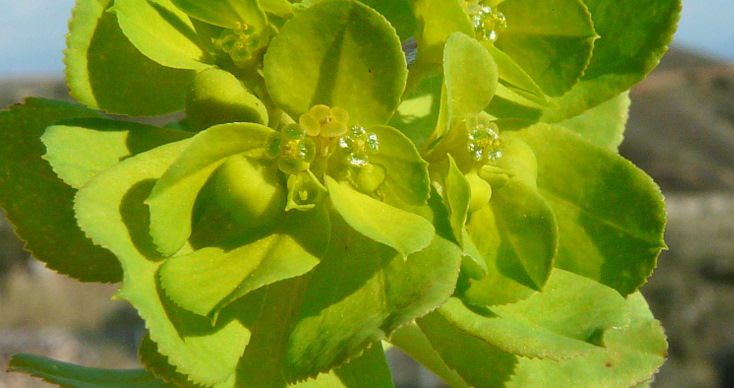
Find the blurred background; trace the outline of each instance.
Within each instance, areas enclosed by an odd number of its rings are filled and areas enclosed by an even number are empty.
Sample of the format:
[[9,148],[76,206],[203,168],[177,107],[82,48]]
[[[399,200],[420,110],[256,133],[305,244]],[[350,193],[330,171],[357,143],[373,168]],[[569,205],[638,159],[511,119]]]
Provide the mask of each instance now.
[[[734,0],[683,0],[684,10],[673,46],[660,65],[647,79],[633,89],[629,124],[620,152],[650,174],[661,187],[668,204],[667,250],[661,255],[655,275],[642,289],[656,317],[662,321],[669,338],[669,359],[656,377],[653,387],[699,387],[734,388],[734,25]],[[86,365],[124,368],[137,366],[135,350],[143,331],[141,322],[134,312],[121,301],[109,301],[118,285],[91,285],[78,283],[44,269],[42,264],[30,260],[0,212],[0,371],[13,353],[28,352]],[[63,79],[62,52],[73,0],[0,0],[0,110],[31,95],[68,100],[68,92]],[[401,387],[442,387],[440,381],[399,354],[390,354],[396,383]],[[42,387],[47,385],[17,374],[0,374],[0,388]]]

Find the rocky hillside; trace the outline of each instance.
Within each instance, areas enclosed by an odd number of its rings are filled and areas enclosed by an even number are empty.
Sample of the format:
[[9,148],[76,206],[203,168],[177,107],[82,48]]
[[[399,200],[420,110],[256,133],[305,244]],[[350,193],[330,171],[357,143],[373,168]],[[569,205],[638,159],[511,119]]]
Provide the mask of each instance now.
[[681,51],[671,50],[657,69],[644,81],[633,89],[629,123],[620,152],[654,177],[661,187],[668,204],[668,221],[666,239],[669,249],[661,255],[656,272],[642,291],[646,296],[656,317],[662,321],[669,338],[669,359],[657,377],[656,387],[734,387],[734,256],[734,65],[719,63]]

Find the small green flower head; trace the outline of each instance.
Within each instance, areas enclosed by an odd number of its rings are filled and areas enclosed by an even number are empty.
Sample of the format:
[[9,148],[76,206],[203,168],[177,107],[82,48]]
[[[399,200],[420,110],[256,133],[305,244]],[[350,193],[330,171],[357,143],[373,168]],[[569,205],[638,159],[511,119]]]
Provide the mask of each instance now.
[[306,113],[299,118],[299,122],[309,136],[320,136],[330,138],[342,136],[347,133],[347,127],[349,120],[349,113],[344,109],[336,106],[332,108],[326,105],[319,104],[314,106]]
[[229,55],[235,65],[240,68],[244,68],[254,59],[257,52],[267,44],[266,39],[262,34],[257,32],[248,25],[237,22],[236,27],[232,30],[224,30],[215,44],[224,52]]
[[316,155],[316,147],[312,138],[306,135],[306,130],[299,124],[294,123],[286,125],[279,133],[274,133],[269,136],[266,143],[266,152],[269,157],[276,159],[279,169],[286,174],[295,174],[307,170],[314,159]]
[[485,116],[473,116],[466,118],[466,123],[468,131],[468,143],[467,148],[472,159],[483,164],[491,160],[498,160],[502,155],[500,148],[500,140],[498,127]]
[[341,151],[346,154],[347,163],[351,166],[356,167],[364,167],[368,164],[369,158],[369,154],[379,151],[379,141],[376,134],[367,132],[361,125],[355,125],[350,128],[349,132],[340,138],[338,143]]
[[466,11],[474,27],[476,34],[476,38],[481,41],[482,40],[493,42],[498,39],[498,34],[507,27],[506,17],[503,13],[495,11],[489,6],[481,4],[478,0],[464,1]]
[[311,171],[307,170],[297,174],[289,176],[287,184],[289,190],[286,211],[293,209],[304,211],[310,210],[317,206],[325,197],[327,190]]

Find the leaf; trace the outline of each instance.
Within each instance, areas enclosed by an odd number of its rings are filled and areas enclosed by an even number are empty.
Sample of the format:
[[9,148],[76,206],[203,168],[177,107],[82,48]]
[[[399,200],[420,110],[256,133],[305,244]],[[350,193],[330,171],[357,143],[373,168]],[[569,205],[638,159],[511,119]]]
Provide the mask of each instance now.
[[[465,238],[472,243],[487,267],[487,275],[481,278],[473,277],[457,291],[463,300],[475,305],[484,306],[489,306],[510,303],[526,298],[538,292],[527,286],[532,283],[512,247],[502,240],[502,234],[499,229],[495,214],[490,206],[488,206],[472,213],[472,218]],[[505,235],[510,234],[506,230]]]
[[541,105],[518,94],[516,90],[510,88],[501,83],[498,86],[497,92],[486,111],[495,118],[508,120],[504,124],[510,124],[512,128],[525,127],[539,121],[543,111],[545,104]]
[[464,229],[462,238],[464,245],[462,264],[462,274],[472,279],[482,279],[488,275],[489,268],[482,255],[468,236],[468,232]]
[[390,372],[384,352],[380,343],[376,343],[364,352],[363,354],[336,368],[327,374],[321,374],[315,379],[310,379],[303,382],[290,385],[294,387],[305,388],[393,388],[392,378]]
[[497,89],[498,79],[497,66],[487,51],[478,41],[458,32],[449,35],[444,52],[444,62],[445,103],[441,111],[445,113],[439,117],[437,138],[443,136],[455,123],[464,119],[469,115],[476,115],[489,105]]
[[328,254],[312,272],[299,278],[287,280],[268,286],[268,299],[265,303],[264,315],[253,330],[253,341],[246,350],[240,365],[241,386],[275,386],[280,379],[292,381],[315,375],[351,359],[371,344],[384,338],[396,329],[433,309],[447,299],[454,289],[461,253],[454,244],[437,237],[429,247],[404,259],[389,248],[361,236],[335,214],[332,217],[332,240]]
[[622,295],[628,295],[644,284],[655,266],[657,256],[664,247],[663,234],[665,223],[665,214],[663,198],[658,188],[649,176],[616,153],[591,144],[569,130],[544,124],[539,124],[517,133],[533,150],[537,158],[539,191],[551,207],[558,223],[560,240],[555,266],[591,278],[618,290]]
[[230,72],[216,68],[212,68],[201,71],[195,76],[186,100],[186,118],[192,131],[198,132],[218,124],[238,122],[251,122],[265,125],[269,121],[267,108],[263,102],[246,88],[242,81]]
[[444,53],[444,81],[446,85],[448,108],[449,115],[452,121],[457,118],[461,119],[466,115],[479,113],[488,105],[495,93],[498,82],[498,73],[497,66],[492,57],[478,41],[461,33],[457,32],[449,36]]
[[536,181],[536,158],[531,148],[516,136],[515,132],[507,131],[501,134],[502,157],[484,167],[480,173],[489,168],[500,169],[511,176],[507,182],[493,190],[490,207],[471,214],[471,220],[467,227],[469,235],[490,269],[490,276],[479,280],[471,280],[469,289],[464,292],[465,299],[473,304],[484,305],[504,304],[523,299],[536,291],[541,291],[549,277],[558,245],[558,227],[552,210],[537,190]]
[[263,286],[285,279],[302,275],[312,269],[325,254],[329,241],[329,218],[322,207],[306,212],[288,212],[285,220],[265,237],[258,236],[245,240],[239,247],[226,251],[218,247],[207,247],[186,255],[170,257],[162,266],[159,274],[162,287],[173,302],[186,309],[214,320],[222,309],[234,301]]
[[506,351],[511,353],[533,358],[565,359],[575,357],[595,348],[589,345],[604,346],[599,341],[599,334],[611,328],[626,326],[629,321],[629,316],[626,312],[624,299],[612,289],[586,278],[558,269],[554,269],[542,293],[538,293],[520,302],[488,308],[472,308],[465,305],[457,298],[453,298],[438,310],[449,321],[466,332]]
[[[443,233],[445,237],[456,242],[463,251],[462,266],[462,274],[472,278],[481,279],[487,275],[488,268],[483,258],[469,237],[465,225],[468,217],[471,195],[471,186],[465,175],[459,169],[450,153],[445,163],[446,167],[437,173],[441,180],[434,183],[434,198],[440,198],[441,205],[445,210],[445,222],[448,227],[449,231],[441,231],[439,227],[436,233]],[[443,194],[439,194],[435,188],[440,188]],[[434,223],[438,223],[437,219],[434,215]]]
[[582,277],[556,270],[550,280],[545,293],[536,295],[522,302],[498,308],[472,311],[455,298],[451,299],[438,310],[416,321],[424,334],[449,367],[455,370],[471,386],[503,386],[518,365],[517,356],[554,360],[573,358],[593,351],[598,348],[588,343],[602,332],[618,325],[625,325],[628,321],[624,300],[614,291]]
[[263,293],[253,293],[231,305],[221,313],[215,326],[209,319],[183,310],[165,297],[157,280],[159,269],[165,260],[157,252],[149,234],[148,210],[144,203],[156,181],[193,140],[189,139],[157,147],[152,150],[129,158],[101,173],[81,189],[77,195],[75,208],[80,226],[96,243],[112,251],[122,263],[124,274],[123,286],[118,295],[132,304],[146,323],[151,339],[157,344],[159,352],[180,372],[198,384],[226,386],[227,381],[232,384],[237,363],[250,338],[250,332],[248,328],[258,315],[262,304]]
[[417,21],[413,11],[409,0],[361,0],[360,2],[374,9],[384,16],[396,30],[401,42],[403,42],[414,36],[417,29]]
[[474,29],[459,0],[414,0],[413,5],[414,12],[418,21],[418,31],[415,37],[418,48],[418,56],[411,72],[416,71],[421,65],[436,64],[443,64],[444,47],[450,35],[455,32],[460,32],[469,36],[474,36]]
[[439,72],[421,79],[419,84],[415,87],[404,97],[395,114],[392,118],[388,125],[398,129],[410,139],[415,145],[417,149],[421,150],[425,148],[427,141],[436,128],[440,109],[443,80],[443,75]]
[[391,343],[398,347],[407,354],[438,376],[445,382],[454,388],[470,388],[462,378],[444,362],[440,355],[416,323],[411,323],[397,330],[389,339]]
[[629,107],[631,103],[628,91],[624,93],[582,113],[581,115],[559,122],[558,125],[568,128],[580,134],[587,140],[596,145],[607,149],[616,152],[623,139],[623,135],[628,118]]
[[460,330],[437,311],[419,320],[419,325],[425,335],[446,364],[442,366],[433,364],[441,374],[448,368],[456,370],[463,380],[473,386],[496,386],[519,387],[537,386],[562,387],[633,386],[648,379],[662,363],[666,355],[665,337],[658,322],[654,320],[640,294],[636,294],[616,308],[631,318],[631,323],[622,327],[607,328],[603,333],[605,347],[594,347],[589,351],[572,358],[559,360],[519,356],[503,350]]
[[16,233],[26,242],[25,248],[39,260],[45,262],[49,268],[82,281],[95,282],[118,282],[122,276],[121,268],[116,258],[107,251],[93,244],[82,232],[77,225],[72,207],[75,190],[59,180],[47,162],[41,159],[45,150],[40,138],[46,127],[56,122],[74,117],[101,117],[98,113],[75,104],[34,98],[30,98],[22,105],[13,106],[7,111],[0,112],[0,127],[4,140],[0,145],[0,206],[5,209],[7,218],[14,224]]
[[203,386],[191,382],[186,375],[177,372],[175,366],[169,363],[168,358],[159,353],[156,344],[150,338],[149,334],[145,334],[138,349],[138,356],[144,368],[152,373],[159,378],[167,382],[176,386],[198,388]]
[[288,22],[271,42],[264,59],[264,73],[267,87],[274,101],[295,119],[317,104],[342,107],[349,112],[350,120],[366,127],[385,124],[394,113],[404,89],[407,72],[405,58],[394,30],[380,14],[366,6],[354,1],[331,1],[317,4],[307,9]]
[[267,25],[267,19],[265,13],[260,8],[258,0],[209,0],[205,2],[201,2],[196,0],[170,0],[174,5],[192,17],[213,25],[231,29],[235,28],[237,23],[246,24],[258,31],[263,30]]
[[190,137],[192,133],[155,127],[148,125],[102,118],[80,118],[67,120],[48,127],[40,138],[47,150],[44,157],[51,165],[57,175],[66,183],[77,190],[100,172],[133,155],[147,151],[158,146]]
[[[518,94],[532,102],[543,106],[548,105],[551,101],[537,84],[515,61],[502,51],[496,48],[493,43],[484,40],[483,45],[491,55],[497,66],[500,81],[508,91]],[[498,89],[499,94],[503,89]]]
[[[320,374],[315,378],[288,385],[289,387],[308,388],[354,388],[393,387],[389,370],[382,347],[378,342],[359,356],[325,374]],[[188,381],[187,377],[175,371],[175,367],[169,364],[166,357],[157,352],[156,345],[150,340],[149,336],[145,336],[139,350],[139,354],[143,363],[148,370],[173,382],[178,386],[191,387],[189,386],[202,387],[201,385],[195,385]],[[234,382],[228,385],[234,386]]]
[[498,261],[503,261],[509,259],[520,263],[530,282],[527,286],[539,291],[543,288],[550,275],[553,262],[558,245],[558,229],[553,212],[537,191],[517,181],[511,181],[504,186],[494,191],[493,197],[490,204],[495,215],[502,241],[499,254]]
[[290,18],[293,14],[293,7],[288,0],[259,0],[259,2],[261,9],[276,16],[283,18]]
[[[652,319],[649,309],[640,295],[636,294],[620,304],[615,302],[617,312],[630,317],[632,322],[622,327],[608,327],[602,334],[605,347],[591,347],[586,351],[572,358],[564,359],[525,357],[505,351],[461,330],[438,311],[418,320],[420,329],[434,349],[424,351],[421,355],[428,353],[433,361],[430,366],[442,376],[448,374],[452,382],[458,377],[472,386],[483,386],[532,387],[536,386],[563,387],[632,386],[649,378],[664,361],[666,345],[660,324]],[[400,345],[412,346],[412,342],[403,341]],[[435,359],[436,352],[441,356],[440,360]],[[465,386],[460,382],[454,386]]]
[[183,246],[191,234],[191,221],[195,202],[199,192],[214,171],[230,156],[247,152],[253,155],[260,155],[269,134],[275,131],[259,124],[247,123],[219,124],[196,135],[185,152],[178,158],[157,182],[147,202],[150,208],[151,220],[151,235],[160,252],[166,256],[173,255]]
[[187,14],[175,7],[170,0],[115,0],[113,9],[116,14],[121,30],[130,41],[139,51],[152,60],[164,66],[181,69],[201,70],[211,67],[213,62],[204,43],[199,37],[193,24]]
[[386,175],[385,180],[377,190],[378,194],[385,203],[406,209],[412,206],[424,206],[430,195],[430,180],[427,169],[428,163],[423,160],[415,147],[407,137],[392,127],[384,126],[369,127],[369,132],[376,134],[379,142],[379,150],[373,154],[369,155],[369,162],[386,168]]
[[448,168],[445,175],[442,177],[444,181],[444,194],[443,198],[444,204],[449,215],[449,220],[453,234],[460,247],[464,247],[464,241],[465,225],[467,220],[471,195],[471,188],[469,183],[464,175],[459,169],[451,155],[447,155],[448,161]]
[[78,1],[69,26],[71,32],[67,36],[67,48],[65,52],[66,74],[71,93],[74,98],[93,109],[100,109],[110,113],[143,116],[164,114],[174,112],[183,108],[186,93],[194,75],[194,71],[167,68],[147,58],[134,47],[120,30],[115,15],[106,11],[112,0]]
[[49,383],[72,388],[166,388],[174,386],[158,378],[150,372],[142,369],[118,370],[91,368],[72,364],[43,357],[26,354],[17,354],[12,357],[9,363],[9,371],[26,373],[40,378]]
[[507,18],[507,28],[499,32],[495,45],[515,61],[549,96],[558,96],[569,90],[579,79],[590,60],[594,41],[597,37],[592,23],[591,16],[581,0],[545,0],[541,2],[534,0],[508,0],[500,3],[497,8]]
[[448,374],[452,382],[458,379],[454,386],[461,387],[501,387],[515,368],[516,361],[514,356],[461,330],[448,321],[439,312],[434,312],[419,320],[418,324],[433,351],[438,354],[443,365],[436,363],[431,365],[438,368],[439,376]]
[[600,348],[587,355],[572,359],[558,362],[547,360],[520,358],[515,374],[507,385],[509,387],[525,387],[532,386],[563,387],[634,386],[649,380],[667,358],[667,345],[662,327],[659,322],[655,321],[645,301],[639,293],[628,296],[627,307],[631,315],[631,323],[624,327],[612,328],[604,333],[605,348]]
[[583,78],[568,94],[555,99],[560,108],[547,110],[542,117],[544,122],[556,122],[578,115],[584,111],[616,96],[640,81],[658,64],[671,41],[681,12],[681,0],[583,0],[592,15],[594,27],[600,38],[595,44],[592,58]]
[[402,256],[406,256],[427,246],[434,236],[434,228],[427,220],[420,216],[388,205],[359,192],[348,182],[338,182],[327,175],[326,184],[333,206],[351,227],[368,238],[391,247],[398,251]]

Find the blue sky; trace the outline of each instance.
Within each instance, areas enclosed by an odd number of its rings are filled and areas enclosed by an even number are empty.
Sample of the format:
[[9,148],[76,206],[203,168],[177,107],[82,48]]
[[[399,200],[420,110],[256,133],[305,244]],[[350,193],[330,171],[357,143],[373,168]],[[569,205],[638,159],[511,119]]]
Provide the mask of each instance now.
[[65,46],[65,36],[68,30],[67,22],[71,15],[71,10],[75,2],[74,0],[0,0],[0,57],[0,76],[31,74],[59,74],[63,71],[62,52]]
[[[61,74],[63,70],[62,54],[67,26],[74,0],[0,0],[0,76],[42,74]],[[734,63],[734,0],[684,0],[684,10],[674,44],[699,51]]]

